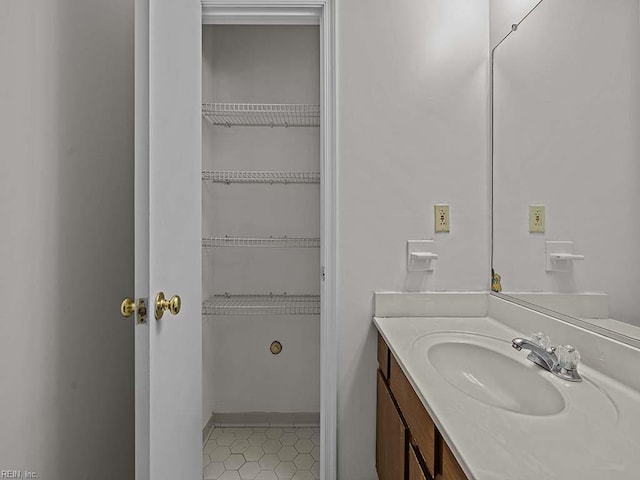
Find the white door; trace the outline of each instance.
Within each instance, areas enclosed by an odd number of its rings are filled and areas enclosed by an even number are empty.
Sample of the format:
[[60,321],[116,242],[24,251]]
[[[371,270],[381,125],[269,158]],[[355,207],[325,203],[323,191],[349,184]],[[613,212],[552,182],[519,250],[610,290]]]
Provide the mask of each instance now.
[[[135,294],[136,298],[147,298],[148,313],[146,323],[135,325],[136,400],[136,480],[200,480],[202,476],[202,429],[201,284],[201,5],[199,0],[136,0],[135,133]],[[154,315],[157,292],[163,292],[168,298],[178,294],[181,298],[181,310],[174,316],[169,310],[157,321]]]

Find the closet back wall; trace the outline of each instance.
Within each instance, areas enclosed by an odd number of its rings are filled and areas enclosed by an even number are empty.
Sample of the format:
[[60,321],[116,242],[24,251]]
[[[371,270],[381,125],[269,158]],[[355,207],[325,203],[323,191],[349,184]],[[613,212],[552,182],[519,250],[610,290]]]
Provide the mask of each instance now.
[[[436,252],[440,255],[434,272],[421,288],[439,291],[487,291],[489,284],[489,218],[487,181],[489,1],[465,0],[350,0],[337,2],[339,214],[339,281],[338,478],[348,480],[376,479],[375,464],[376,336],[371,323],[373,290],[405,290],[412,285],[406,271],[406,240],[435,237]],[[433,204],[441,202],[451,204],[451,234],[433,234]]]
[[[319,363],[319,315],[263,316],[259,315],[203,316],[203,396],[203,423],[213,411],[218,413],[245,412],[320,412]],[[203,31],[203,102],[272,103],[319,104],[319,30],[317,26],[204,26]],[[237,236],[244,237],[320,237],[320,190],[318,184],[215,184],[205,181],[203,185],[203,235],[209,237]],[[216,248],[203,250],[203,299],[215,294],[320,294],[319,248]],[[319,172],[319,127],[233,127],[213,126],[203,120],[203,170]],[[281,342],[284,350],[278,355],[271,354],[269,348],[273,339]]]

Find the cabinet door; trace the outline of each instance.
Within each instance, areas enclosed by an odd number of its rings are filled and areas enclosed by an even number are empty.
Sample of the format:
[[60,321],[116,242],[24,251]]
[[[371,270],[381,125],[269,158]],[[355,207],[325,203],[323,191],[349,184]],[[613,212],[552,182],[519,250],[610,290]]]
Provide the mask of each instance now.
[[435,426],[431,418],[421,402],[415,391],[401,369],[396,359],[392,356],[390,362],[390,385],[393,395],[396,400],[411,433],[412,442],[420,451],[430,474],[435,474],[436,456],[436,431]]
[[409,445],[408,449],[409,461],[409,480],[430,480],[431,476],[427,476],[421,466],[416,454],[414,446]]
[[389,377],[389,350],[384,340],[380,334],[378,334],[378,346],[377,350],[378,364],[380,370],[384,378],[388,381]]
[[459,465],[453,454],[449,448],[442,439],[442,480],[468,480],[462,469]]
[[378,370],[377,375],[377,414],[376,437],[376,463],[379,480],[404,480],[405,474],[406,428],[393,401],[389,390],[384,381],[382,374]]

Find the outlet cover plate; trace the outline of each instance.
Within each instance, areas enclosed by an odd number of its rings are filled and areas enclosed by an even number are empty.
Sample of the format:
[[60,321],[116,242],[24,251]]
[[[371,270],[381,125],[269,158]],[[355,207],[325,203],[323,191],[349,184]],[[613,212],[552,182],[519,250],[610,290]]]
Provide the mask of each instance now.
[[545,207],[542,205],[529,205],[529,233],[545,233]]
[[434,224],[436,233],[446,233],[450,232],[450,223],[449,204],[435,204],[434,207]]

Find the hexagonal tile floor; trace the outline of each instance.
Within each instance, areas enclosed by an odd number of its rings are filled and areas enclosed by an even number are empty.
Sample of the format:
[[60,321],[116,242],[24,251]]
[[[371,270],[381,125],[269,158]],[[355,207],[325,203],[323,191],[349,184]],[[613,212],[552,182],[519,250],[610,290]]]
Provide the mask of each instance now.
[[320,441],[319,428],[284,428],[215,427],[203,449],[203,467],[205,480],[312,480],[319,479]]

